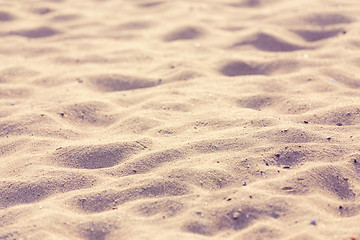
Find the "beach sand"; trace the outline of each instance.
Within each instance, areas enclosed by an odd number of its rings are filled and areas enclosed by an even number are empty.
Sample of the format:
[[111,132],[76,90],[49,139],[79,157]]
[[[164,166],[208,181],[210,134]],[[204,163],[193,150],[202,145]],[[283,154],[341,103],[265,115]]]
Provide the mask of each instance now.
[[21,239],[197,239],[288,239],[294,240],[317,239],[360,239],[360,90],[360,25],[359,18],[360,6],[357,0],[338,1],[334,0],[205,0],[199,1],[181,0],[92,0],[86,1],[52,0],[27,1],[21,0],[0,2],[0,177],[0,240]]

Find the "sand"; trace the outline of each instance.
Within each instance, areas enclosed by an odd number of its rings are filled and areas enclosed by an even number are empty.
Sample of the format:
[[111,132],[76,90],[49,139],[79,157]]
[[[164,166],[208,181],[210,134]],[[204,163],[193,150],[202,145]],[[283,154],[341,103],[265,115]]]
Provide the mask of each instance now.
[[59,0],[20,1],[0,2],[0,150],[1,154],[0,177],[0,239],[221,239],[360,239],[360,109],[359,4],[357,0],[338,1],[332,0],[207,0],[197,1],[97,0],[81,1]]

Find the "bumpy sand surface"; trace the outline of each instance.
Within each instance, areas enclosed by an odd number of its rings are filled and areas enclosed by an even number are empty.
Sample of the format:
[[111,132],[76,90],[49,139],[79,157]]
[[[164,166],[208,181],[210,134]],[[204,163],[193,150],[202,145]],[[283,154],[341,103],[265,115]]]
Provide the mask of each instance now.
[[203,0],[199,1],[181,0],[156,1],[138,0],[50,0],[0,2],[0,155],[0,239],[120,239],[215,239],[360,239],[360,233],[360,50],[359,21],[360,5],[358,0],[337,1],[333,0]]

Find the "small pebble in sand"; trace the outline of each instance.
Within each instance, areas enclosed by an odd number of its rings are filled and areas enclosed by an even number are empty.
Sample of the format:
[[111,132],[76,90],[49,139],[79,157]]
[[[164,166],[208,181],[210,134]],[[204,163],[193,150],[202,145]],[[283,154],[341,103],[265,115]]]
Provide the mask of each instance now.
[[317,224],[317,218],[315,217],[313,217],[310,223],[312,225],[316,226]]
[[237,219],[240,215],[240,214],[237,210],[236,212],[234,212],[232,217],[234,218],[232,219]]

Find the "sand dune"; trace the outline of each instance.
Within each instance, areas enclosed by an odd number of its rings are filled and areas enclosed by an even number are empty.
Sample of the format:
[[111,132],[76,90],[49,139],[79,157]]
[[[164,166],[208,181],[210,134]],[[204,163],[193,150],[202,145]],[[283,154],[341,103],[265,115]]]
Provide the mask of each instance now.
[[0,2],[0,151],[1,155],[0,210],[0,239],[303,239],[360,239],[360,148],[359,45],[359,4],[356,0],[339,1],[333,0],[321,1],[249,0],[201,1],[99,0],[85,1],[53,0],[21,1]]

